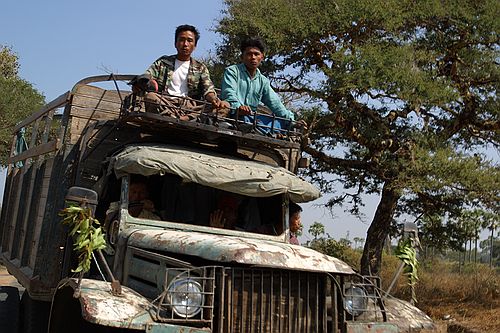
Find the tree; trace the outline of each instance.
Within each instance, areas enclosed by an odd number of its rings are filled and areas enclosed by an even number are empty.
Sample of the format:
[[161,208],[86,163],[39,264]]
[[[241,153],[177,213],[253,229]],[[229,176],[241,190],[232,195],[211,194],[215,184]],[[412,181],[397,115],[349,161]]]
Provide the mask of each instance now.
[[363,246],[362,245],[365,240],[364,238],[360,237],[355,237],[353,238],[354,244],[354,249],[358,249],[359,248],[358,245],[359,243],[359,246]]
[[7,78],[16,77],[18,73],[19,66],[18,61],[18,57],[13,52],[11,48],[4,46],[0,45],[0,76]]
[[28,82],[18,77],[18,57],[13,53],[11,49],[0,45],[0,166],[6,166],[8,157],[11,147],[13,129],[18,122],[41,107],[44,103],[44,97]]
[[318,222],[314,222],[309,228],[308,231],[314,238],[314,240],[318,239],[319,237],[324,235],[325,233],[325,229],[324,225]]
[[248,35],[260,35],[268,43],[267,62],[260,68],[269,76],[278,91],[294,94],[296,98],[292,106],[309,122],[309,144],[302,147],[314,160],[307,175],[327,192],[338,191],[338,183],[344,188],[327,203],[331,207],[338,204],[351,203],[351,213],[358,214],[365,194],[379,193],[380,201],[368,230],[361,265],[362,274],[377,274],[380,268],[383,242],[395,224],[395,217],[404,213],[419,216],[434,213],[459,214],[461,207],[478,206],[488,210],[498,210],[500,169],[481,152],[487,146],[498,149],[500,134],[498,92],[500,71],[498,67],[500,22],[497,17],[500,7],[499,1],[448,1],[338,0],[329,4],[319,0],[225,0],[226,8],[216,29],[224,38],[217,51],[225,64],[237,61],[239,40]]

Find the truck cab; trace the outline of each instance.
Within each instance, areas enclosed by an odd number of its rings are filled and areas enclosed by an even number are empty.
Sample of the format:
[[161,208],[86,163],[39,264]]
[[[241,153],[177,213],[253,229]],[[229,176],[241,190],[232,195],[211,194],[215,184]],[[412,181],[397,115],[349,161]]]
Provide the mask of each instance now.
[[[83,79],[70,90],[18,125],[13,140],[0,224],[2,259],[9,271],[26,289],[21,300],[22,314],[35,311],[46,314],[24,331],[37,332],[232,332],[387,332],[431,330],[434,324],[423,312],[405,302],[384,296],[378,278],[362,276],[341,260],[289,242],[289,205],[317,199],[321,194],[316,187],[297,175],[299,168],[308,166],[300,150],[301,133],[291,129],[278,137],[254,131],[256,124],[243,124],[235,119],[219,117],[210,110],[202,110],[196,121],[186,121],[141,110],[141,97],[117,88],[101,88],[99,82],[131,81],[131,75],[110,75]],[[106,248],[94,255],[91,269],[84,274],[74,274],[76,260],[67,227],[61,224],[60,212],[69,201],[91,204],[106,238]],[[25,143],[26,150],[18,150],[20,140]]]

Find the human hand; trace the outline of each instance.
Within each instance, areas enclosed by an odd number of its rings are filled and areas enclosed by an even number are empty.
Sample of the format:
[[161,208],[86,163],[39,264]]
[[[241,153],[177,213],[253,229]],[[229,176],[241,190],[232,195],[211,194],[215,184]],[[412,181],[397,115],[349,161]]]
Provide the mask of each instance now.
[[294,127],[298,128],[302,128],[303,130],[307,130],[308,126],[308,124],[304,121],[306,120],[301,119],[296,121],[295,120]]
[[210,216],[209,225],[212,227],[220,228],[224,228],[225,224],[225,219],[223,216],[223,211],[219,209],[211,213]]
[[226,101],[220,100],[220,99],[216,97],[217,98],[212,99],[211,103],[214,108],[218,109],[225,108],[229,108],[230,106],[230,104]]
[[129,84],[133,85],[132,86],[132,92],[138,94],[136,93],[147,92],[158,92],[158,84],[155,79],[151,79],[146,75],[140,75],[131,80]]
[[253,113],[252,109],[248,106],[244,105],[242,105],[237,109],[240,116],[241,115],[249,115]]

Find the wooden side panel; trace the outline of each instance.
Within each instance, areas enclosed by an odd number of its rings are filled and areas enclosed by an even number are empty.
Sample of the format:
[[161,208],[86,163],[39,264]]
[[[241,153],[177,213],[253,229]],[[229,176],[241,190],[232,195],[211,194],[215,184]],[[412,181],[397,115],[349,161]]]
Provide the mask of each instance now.
[[[119,117],[121,105],[121,101],[120,96],[117,91],[109,91],[93,86],[79,86],[76,90],[72,101],[72,105],[70,113],[71,117],[70,138],[70,144],[74,144],[79,140],[80,136],[85,129],[93,125],[97,121],[101,121],[117,119]],[[122,97],[126,96],[125,92]]]
[[88,126],[91,126],[96,123],[96,120],[94,120],[87,118],[73,117],[71,118],[70,135],[70,143],[72,144],[76,144],[80,138],[82,134]]
[[9,239],[7,250],[12,255],[13,246],[15,230],[16,230],[16,226],[20,209],[20,205],[19,205],[21,197],[21,193],[23,188],[24,178],[24,174],[25,176],[24,170],[19,170],[21,171],[16,174],[15,185],[12,192],[16,192],[10,194],[14,199],[11,204],[9,208],[12,212],[8,219],[9,227],[7,232]]
[[11,248],[11,240],[13,236],[13,231],[15,227],[15,222],[13,218],[14,209],[17,207],[16,202],[17,194],[20,190],[18,185],[19,183],[21,173],[20,169],[16,168],[11,168],[7,176],[10,186],[6,188],[9,189],[8,195],[5,196],[8,201],[6,205],[2,208],[4,211],[3,216],[3,220],[4,228],[2,238],[2,251],[8,259],[10,258]]
[[54,158],[49,158],[44,161],[42,165],[43,174],[41,182],[40,191],[38,198],[39,201],[37,206],[36,213],[35,217],[33,221],[33,236],[30,242],[29,247],[30,247],[28,261],[27,265],[30,267],[34,267],[37,253],[41,230],[44,218],[50,182],[50,177],[53,165]]
[[18,209],[14,234],[12,238],[12,242],[11,255],[12,258],[18,259],[20,255],[20,249],[22,246],[22,241],[25,235],[25,229],[24,224],[25,216],[27,216],[31,207],[30,203],[31,201],[31,193],[32,189],[29,185],[33,176],[34,169],[33,165],[26,165],[23,169],[23,180],[24,184],[21,188],[19,199],[17,202]]
[[[0,223],[0,254],[6,250],[6,243],[4,243],[4,236],[5,238],[4,232],[7,228],[8,215],[9,215],[10,195],[6,195],[4,194],[3,198]],[[5,193],[11,193],[11,190],[13,182],[13,176],[17,169],[9,168],[8,167],[6,180],[5,185]]]
[[[35,228],[37,224],[37,217],[41,202],[43,189],[43,185],[45,173],[45,163],[40,163],[36,171],[36,173],[32,179],[33,183],[31,199],[31,203],[28,216],[27,214],[24,224],[24,237],[21,243],[20,254],[21,252],[21,266],[25,266],[28,265],[31,246],[34,240],[34,236]],[[31,269],[34,267],[30,267]]]

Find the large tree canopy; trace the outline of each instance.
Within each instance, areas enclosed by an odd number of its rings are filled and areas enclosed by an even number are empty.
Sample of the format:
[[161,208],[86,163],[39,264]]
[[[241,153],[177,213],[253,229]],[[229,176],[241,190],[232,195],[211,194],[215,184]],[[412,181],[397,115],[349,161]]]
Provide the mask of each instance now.
[[343,0],[331,1],[309,0],[225,0],[226,8],[216,30],[224,37],[218,51],[225,64],[237,61],[239,41],[246,36],[261,36],[266,42],[269,49],[263,71],[272,78],[276,88],[296,97],[292,105],[310,124],[310,144],[302,147],[314,160],[308,175],[330,193],[341,183],[345,191],[334,195],[328,204],[351,202],[352,213],[357,213],[364,193],[380,193],[380,201],[368,231],[361,265],[363,274],[379,272],[383,243],[397,215],[403,213],[419,216],[427,214],[455,214],[467,207],[475,206],[498,211],[500,176],[498,165],[489,160],[485,152],[498,149],[500,134],[498,90],[499,82],[499,60],[500,3],[496,0],[475,1]]
[[44,103],[44,97],[28,82],[18,77],[18,71],[19,65],[17,56],[10,48],[0,45],[0,166],[6,166],[8,155],[10,151],[14,126],[20,121],[41,107]]

